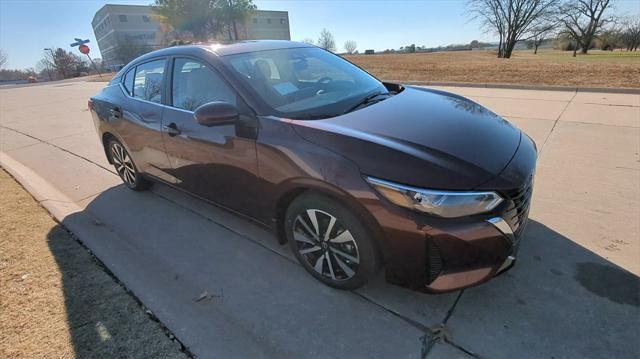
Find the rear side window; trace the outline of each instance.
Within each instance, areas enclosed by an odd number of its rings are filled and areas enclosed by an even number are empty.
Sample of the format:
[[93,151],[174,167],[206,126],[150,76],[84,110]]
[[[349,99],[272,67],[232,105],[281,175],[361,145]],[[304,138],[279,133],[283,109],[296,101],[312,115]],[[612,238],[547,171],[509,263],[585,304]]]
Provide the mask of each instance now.
[[129,70],[124,77],[123,81],[123,85],[128,95],[132,96],[133,94],[133,86],[134,82],[135,68],[134,68],[130,70]]
[[162,59],[145,63],[137,66],[133,85],[133,97],[157,103],[161,103],[164,78],[164,71],[166,60]]
[[219,75],[199,62],[188,59],[179,58],[175,60],[173,74],[172,97],[172,103],[174,107],[191,111],[206,103],[217,101],[223,101],[236,105],[236,93],[226,85]]

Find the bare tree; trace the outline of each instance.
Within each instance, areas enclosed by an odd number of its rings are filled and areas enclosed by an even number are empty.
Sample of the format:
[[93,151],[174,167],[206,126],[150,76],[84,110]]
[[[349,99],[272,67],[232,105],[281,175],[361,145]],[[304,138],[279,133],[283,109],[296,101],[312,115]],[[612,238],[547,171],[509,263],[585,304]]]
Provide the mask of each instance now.
[[469,0],[468,5],[474,19],[481,19],[485,30],[495,32],[499,37],[499,42],[498,57],[503,58],[510,58],[517,41],[524,39],[526,34],[530,32],[531,29],[542,21],[546,21],[554,15],[559,0]]
[[557,23],[548,21],[550,22],[541,22],[531,28],[529,35],[534,50],[534,54],[537,54],[538,48],[544,41],[551,37],[555,29],[556,29]]
[[621,40],[625,47],[627,51],[636,51],[640,45],[640,15],[636,15],[623,19],[622,23]]
[[116,56],[121,62],[123,65],[128,63],[132,60],[152,50],[152,49],[146,47],[140,44],[133,42],[128,43],[124,43],[119,45],[115,50]]
[[[576,43],[582,54],[587,54],[590,47],[593,41],[602,31],[604,26],[613,21],[613,17],[604,17],[606,11],[610,6],[613,0],[566,0],[560,7],[560,21],[564,26],[564,30]],[[575,55],[577,50],[573,50]]]
[[[252,0],[226,0],[221,2],[222,5],[216,13],[218,14],[218,22],[227,28],[228,38],[230,40],[239,40],[240,36],[238,30],[238,23],[243,23],[253,14],[257,8],[253,3]],[[221,3],[219,1],[208,1],[211,3]]]
[[52,81],[53,77],[51,72],[51,68],[54,68],[53,64],[49,62],[50,61],[46,58],[42,58],[44,59],[39,60],[36,65],[36,70],[41,76],[46,73],[46,74],[50,81]]
[[318,40],[316,45],[326,50],[333,52],[337,51],[336,50],[335,40],[333,36],[327,29],[323,29]]
[[352,54],[356,51],[357,45],[357,43],[356,42],[352,40],[349,40],[344,43],[344,46],[345,50],[348,54]]
[[311,44],[309,45],[314,45],[315,43],[313,39],[309,38],[305,38],[301,40],[302,43]]
[[622,39],[621,41],[622,36],[621,32],[619,28],[616,27],[605,30],[598,36],[597,41],[594,42],[601,50],[612,51],[616,48],[621,47]]
[[1,49],[0,52],[0,69],[2,69],[6,64],[8,60],[6,55]]

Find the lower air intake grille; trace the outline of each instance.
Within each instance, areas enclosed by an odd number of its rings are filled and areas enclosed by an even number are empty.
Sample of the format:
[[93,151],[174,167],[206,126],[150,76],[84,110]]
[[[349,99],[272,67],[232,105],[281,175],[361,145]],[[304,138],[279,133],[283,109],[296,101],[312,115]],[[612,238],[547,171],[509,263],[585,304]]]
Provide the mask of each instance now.
[[512,205],[508,209],[506,213],[505,218],[513,230],[515,235],[518,236],[521,232],[528,217],[529,210],[533,187],[533,182],[531,177],[525,185],[518,189],[506,192],[507,197],[512,201]]
[[429,284],[435,280],[442,271],[443,267],[442,259],[438,247],[429,240],[428,245],[427,251],[428,265],[427,271],[428,283]]

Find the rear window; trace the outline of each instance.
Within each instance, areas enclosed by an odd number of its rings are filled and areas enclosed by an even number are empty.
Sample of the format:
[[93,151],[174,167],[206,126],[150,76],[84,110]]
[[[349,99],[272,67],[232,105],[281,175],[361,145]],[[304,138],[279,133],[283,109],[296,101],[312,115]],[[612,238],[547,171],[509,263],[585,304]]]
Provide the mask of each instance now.
[[161,103],[164,80],[164,72],[166,61],[167,60],[163,59],[149,62],[140,65],[136,67],[135,75],[133,83],[133,97],[156,103]]

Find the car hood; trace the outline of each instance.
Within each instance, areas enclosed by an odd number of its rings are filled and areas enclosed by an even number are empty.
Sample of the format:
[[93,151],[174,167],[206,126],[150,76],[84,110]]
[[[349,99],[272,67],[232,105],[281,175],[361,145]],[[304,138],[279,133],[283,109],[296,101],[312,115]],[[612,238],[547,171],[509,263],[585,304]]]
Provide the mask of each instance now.
[[517,150],[521,139],[521,132],[504,119],[474,102],[457,95],[441,91],[407,86],[402,92],[385,100],[353,112],[329,119],[309,121],[291,121],[299,134],[305,139],[337,152],[355,162],[364,174],[415,186],[444,189],[471,190],[497,176],[508,164]]

